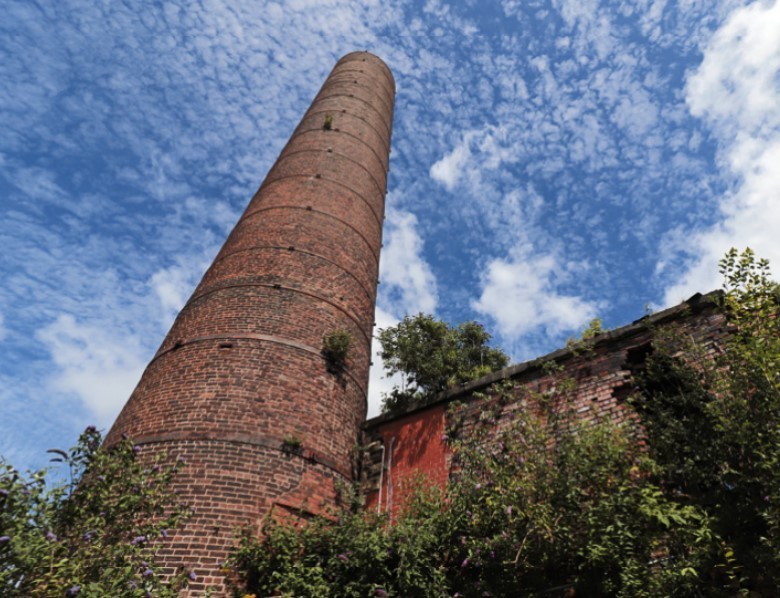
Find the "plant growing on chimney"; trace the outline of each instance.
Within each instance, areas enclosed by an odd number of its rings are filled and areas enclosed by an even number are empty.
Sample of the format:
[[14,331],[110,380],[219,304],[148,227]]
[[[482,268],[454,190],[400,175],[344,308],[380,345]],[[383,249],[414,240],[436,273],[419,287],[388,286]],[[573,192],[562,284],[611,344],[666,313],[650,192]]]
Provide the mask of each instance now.
[[352,336],[347,330],[341,329],[337,329],[323,336],[323,341],[322,354],[331,364],[343,366],[349,358],[353,342]]
[[286,434],[283,440],[283,451],[291,453],[297,453],[301,451],[303,445],[301,440],[297,436],[290,434]]
[[326,114],[323,126],[323,130],[327,131],[332,130],[333,120],[333,116],[330,114]]

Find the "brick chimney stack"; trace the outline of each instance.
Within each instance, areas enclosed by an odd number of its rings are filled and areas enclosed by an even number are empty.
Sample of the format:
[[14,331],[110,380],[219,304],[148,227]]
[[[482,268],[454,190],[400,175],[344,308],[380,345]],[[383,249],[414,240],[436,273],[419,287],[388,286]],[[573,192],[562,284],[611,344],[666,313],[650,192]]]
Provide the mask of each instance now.
[[[235,540],[235,528],[248,525],[257,529],[272,507],[279,513],[319,512],[336,501],[335,483],[351,481],[353,453],[366,412],[366,398],[394,100],[394,80],[387,66],[373,54],[361,52],[346,55],[337,63],[279,157],[158,350],[107,437],[109,446],[125,433],[148,454],[166,453],[171,459],[181,456],[187,462],[175,485],[183,500],[195,508],[195,516],[173,537],[165,541],[161,555],[166,566],[184,565],[198,573],[194,594],[212,585],[222,590],[221,566]],[[323,337],[344,329],[352,338],[351,355],[343,367],[322,355]]]

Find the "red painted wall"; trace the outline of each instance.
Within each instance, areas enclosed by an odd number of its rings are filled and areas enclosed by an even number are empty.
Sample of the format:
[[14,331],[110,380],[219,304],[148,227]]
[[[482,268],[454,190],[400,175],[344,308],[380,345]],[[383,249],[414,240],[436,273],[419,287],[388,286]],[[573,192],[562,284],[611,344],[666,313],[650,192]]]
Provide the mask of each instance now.
[[443,488],[447,483],[449,472],[450,453],[444,440],[445,428],[445,405],[438,405],[389,422],[377,429],[385,447],[384,466],[381,488],[381,497],[378,491],[371,492],[366,498],[368,509],[376,509],[381,498],[380,511],[389,511],[392,518],[398,514],[414,482],[420,473],[425,476],[426,482]]

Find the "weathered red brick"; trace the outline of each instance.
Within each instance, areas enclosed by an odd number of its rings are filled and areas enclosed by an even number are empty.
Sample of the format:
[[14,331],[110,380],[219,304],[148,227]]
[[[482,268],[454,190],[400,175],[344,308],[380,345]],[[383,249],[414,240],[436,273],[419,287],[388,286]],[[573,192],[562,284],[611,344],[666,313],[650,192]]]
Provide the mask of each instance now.
[[[174,483],[182,500],[195,508],[195,517],[165,541],[161,555],[169,573],[181,565],[194,570],[199,576],[191,591],[194,596],[212,585],[223,592],[221,565],[234,543],[236,527],[252,526],[256,531],[273,507],[317,513],[337,500],[334,482],[351,480],[360,427],[364,420],[392,121],[394,82],[388,68],[377,57],[361,51],[340,59],[187,304],[182,310],[107,437],[109,446],[125,434],[154,454],[165,453],[172,459],[181,456],[187,463]],[[336,371],[321,355],[323,336],[337,329],[347,329],[353,337],[352,355],[343,371]],[[302,444],[300,451],[285,450],[284,437],[296,437]]]

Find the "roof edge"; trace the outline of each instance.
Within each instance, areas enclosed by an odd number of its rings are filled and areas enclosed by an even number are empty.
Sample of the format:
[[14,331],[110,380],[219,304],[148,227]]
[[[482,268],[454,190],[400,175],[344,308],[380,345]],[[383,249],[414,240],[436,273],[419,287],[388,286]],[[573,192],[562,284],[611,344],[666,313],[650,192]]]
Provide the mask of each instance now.
[[[573,348],[565,347],[531,360],[511,365],[456,387],[445,390],[426,403],[410,407],[403,411],[392,413],[385,413],[367,420],[363,424],[363,429],[370,429],[387,422],[452,401],[461,396],[475,392],[502,380],[511,378],[525,372],[541,368],[544,363],[552,360],[563,361],[573,355]],[[609,343],[640,333],[655,325],[663,324],[678,317],[687,311],[698,313],[711,306],[717,306],[724,291],[715,290],[705,294],[697,293],[688,299],[677,305],[655,313],[646,315],[627,325],[601,333],[593,337],[593,346]]]

